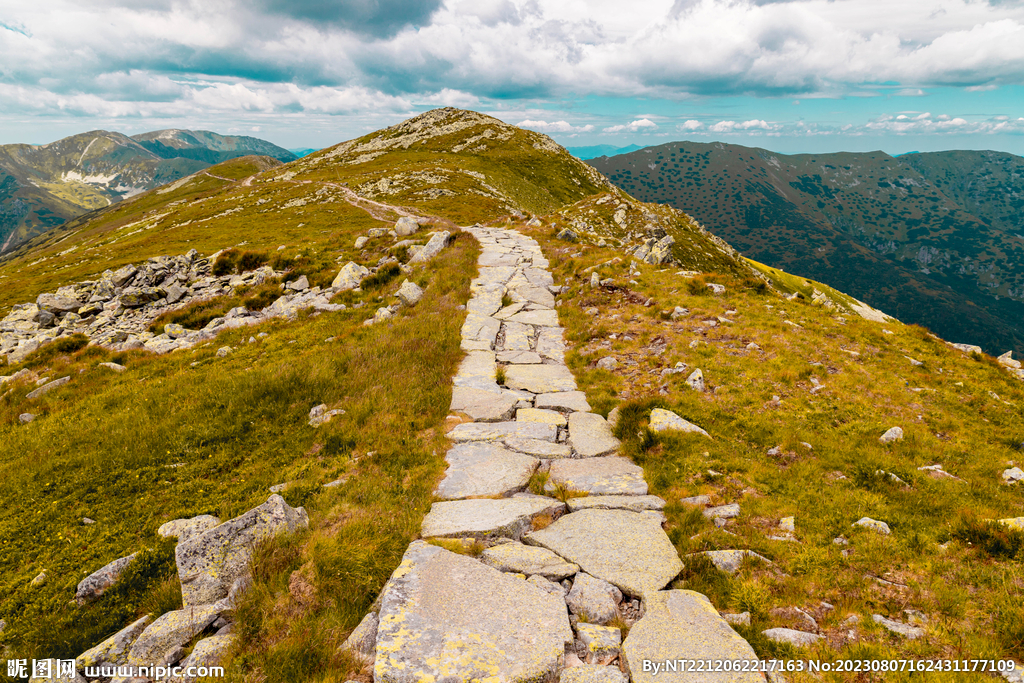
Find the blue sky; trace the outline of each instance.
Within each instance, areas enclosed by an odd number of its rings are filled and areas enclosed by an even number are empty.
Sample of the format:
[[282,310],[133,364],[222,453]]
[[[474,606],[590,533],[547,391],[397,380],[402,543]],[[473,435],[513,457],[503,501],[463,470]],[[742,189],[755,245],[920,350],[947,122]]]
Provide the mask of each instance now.
[[787,152],[883,150],[892,153],[962,148],[1002,150],[1024,155],[1024,0],[643,0],[287,0],[47,0],[37,3],[0,0],[0,143],[45,143],[73,133],[99,128],[134,133],[163,128],[189,128],[258,136],[290,148],[328,146],[441,105],[471,108],[547,133],[566,146],[658,144],[674,140],[721,140]]

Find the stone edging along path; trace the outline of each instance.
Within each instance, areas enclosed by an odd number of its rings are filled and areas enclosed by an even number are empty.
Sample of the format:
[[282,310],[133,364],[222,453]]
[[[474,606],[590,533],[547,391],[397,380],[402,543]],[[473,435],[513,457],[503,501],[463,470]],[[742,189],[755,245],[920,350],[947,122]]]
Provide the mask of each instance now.
[[[761,672],[664,672],[664,662],[672,660],[755,660],[757,655],[699,592],[665,589],[684,567],[662,526],[664,501],[648,494],[641,468],[617,454],[619,445],[605,419],[593,413],[564,361],[564,341],[555,306],[556,287],[537,242],[514,230],[467,228],[483,246],[461,337],[466,355],[454,380],[452,410],[470,416],[449,433],[448,471],[436,490],[438,499],[422,522],[423,539],[458,539],[485,547],[478,557],[456,553],[423,541],[412,542],[374,607],[344,645],[372,667],[376,683],[464,681],[529,682],[765,681]],[[570,490],[587,494],[562,500],[525,492],[529,481],[537,470],[548,472],[546,491]],[[620,626],[631,627],[623,643]]]

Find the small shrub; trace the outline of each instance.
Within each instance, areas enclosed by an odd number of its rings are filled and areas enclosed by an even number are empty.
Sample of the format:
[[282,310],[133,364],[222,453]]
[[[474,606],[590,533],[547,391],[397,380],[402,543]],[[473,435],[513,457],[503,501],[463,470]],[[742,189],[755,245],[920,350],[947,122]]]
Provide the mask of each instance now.
[[241,255],[237,250],[230,249],[221,253],[216,260],[212,268],[212,274],[216,276],[222,276],[231,274],[237,272],[238,261]]
[[739,612],[749,612],[752,619],[763,619],[767,617],[770,601],[770,592],[758,582],[752,580],[743,582],[733,590],[730,603],[731,607]]
[[395,263],[390,263],[379,268],[377,272],[363,279],[360,286],[363,291],[375,291],[381,289],[401,274],[401,269],[399,265]]
[[1007,598],[998,605],[994,617],[994,628],[996,635],[1001,643],[1008,651],[1018,658],[1024,656],[1024,606],[1019,605],[1019,601]]
[[502,307],[506,307],[512,305],[513,301],[511,296],[506,292],[502,296],[501,303]]
[[276,271],[281,271],[288,270],[294,267],[296,263],[296,259],[292,257],[288,257],[279,252],[270,259],[270,265]]
[[243,272],[255,270],[268,262],[269,258],[266,253],[249,251],[242,254],[238,261],[238,269]]
[[986,520],[980,520],[971,516],[965,515],[960,520],[952,535],[956,538],[971,544],[994,558],[1005,559],[1024,559],[1024,531],[1017,530],[998,523]]
[[89,338],[83,334],[75,334],[70,336],[57,339],[51,344],[57,352],[66,354],[75,352],[87,346],[89,342]]
[[530,492],[536,495],[549,495],[545,490],[545,487],[549,478],[549,472],[545,471],[544,472],[538,471],[532,475],[528,485],[528,488]]
[[506,379],[506,372],[504,366],[499,366],[496,371],[496,383],[499,385],[505,385]]

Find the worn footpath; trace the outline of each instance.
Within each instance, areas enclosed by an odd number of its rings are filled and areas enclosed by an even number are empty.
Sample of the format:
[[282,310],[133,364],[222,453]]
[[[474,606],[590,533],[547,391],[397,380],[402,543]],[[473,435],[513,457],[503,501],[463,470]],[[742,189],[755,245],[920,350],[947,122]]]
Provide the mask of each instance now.
[[[681,681],[764,681],[761,672],[664,671],[663,662],[681,660],[756,660],[753,650],[721,617],[704,595],[686,590],[665,590],[684,567],[662,526],[664,501],[648,492],[641,468],[618,454],[619,444],[605,418],[593,413],[564,361],[563,331],[558,322],[555,298],[558,292],[537,242],[512,230],[468,228],[483,247],[462,336],[466,356],[454,380],[452,412],[470,418],[450,431],[449,467],[422,526],[422,540],[413,542],[373,608],[345,645],[370,666],[377,683],[424,681],[557,681],[568,682]],[[544,484],[545,497],[526,491],[537,472]]]

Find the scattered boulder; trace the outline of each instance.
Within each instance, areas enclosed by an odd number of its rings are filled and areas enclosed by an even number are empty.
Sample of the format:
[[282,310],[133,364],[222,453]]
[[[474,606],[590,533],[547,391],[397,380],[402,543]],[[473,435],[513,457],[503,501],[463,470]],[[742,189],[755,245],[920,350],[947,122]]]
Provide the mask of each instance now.
[[433,235],[424,247],[420,250],[410,259],[409,263],[423,263],[429,261],[442,251],[447,244],[450,236],[449,231],[443,231],[432,234]]
[[26,398],[31,400],[44,395],[55,388],[61,386],[70,382],[70,376],[67,376],[54,380],[44,384],[35,390],[27,394]]
[[103,367],[118,373],[124,372],[126,369],[126,367],[117,363],[111,362],[103,362],[99,363],[99,367]]
[[218,349],[215,355],[219,358],[223,358],[229,355],[234,350],[229,346],[225,346]]
[[618,366],[618,362],[616,358],[610,356],[601,359],[596,363],[596,367],[602,369],[612,371],[610,370],[615,370]]
[[686,384],[696,391],[703,393],[705,390],[705,384],[703,374],[700,368],[696,368],[689,376],[686,380]]
[[419,228],[419,223],[414,217],[403,216],[398,219],[394,226],[394,230],[397,235],[401,237],[406,237],[415,234]]
[[411,307],[416,305],[421,299],[423,295],[423,290],[413,282],[406,280],[397,291],[395,296],[399,298],[403,305]]
[[891,535],[891,530],[887,523],[866,517],[863,517],[852,525],[863,527],[884,535]]
[[556,238],[564,241],[573,242],[573,243],[578,242],[578,236],[575,232],[568,228],[564,228],[556,234]]
[[904,435],[902,428],[898,427],[892,427],[886,431],[879,439],[883,444],[889,444],[903,439]]
[[772,628],[762,632],[767,638],[775,642],[785,643],[799,647],[804,647],[813,645],[824,638],[819,635],[787,628]]
[[682,418],[675,413],[664,409],[656,408],[651,411],[649,426],[651,430],[656,432],[673,431],[678,431],[701,434],[710,438],[710,436],[705,430]]
[[195,683],[203,679],[197,676],[187,676],[184,672],[217,666],[221,664],[225,657],[229,648],[234,640],[234,636],[228,634],[222,635],[218,634],[198,640],[189,656],[179,665],[183,672],[183,676],[169,679],[169,683]]
[[312,427],[318,427],[332,420],[334,416],[346,414],[346,411],[342,409],[328,409],[326,404],[319,404],[310,410],[308,418],[308,425]]
[[1007,484],[1013,484],[1024,481],[1024,470],[1018,467],[1012,467],[1014,468],[1006,469],[1002,474],[1002,479]]
[[359,287],[363,278],[367,277],[371,273],[368,269],[353,262],[350,262],[343,266],[332,283],[332,288],[338,291],[345,291],[354,289]]
[[355,240],[354,245],[355,249],[363,249],[370,239],[366,236],[360,236]]
[[252,550],[256,543],[271,536],[308,527],[308,516],[303,508],[291,508],[280,495],[274,494],[264,504],[213,528],[179,543],[176,549],[176,558],[184,605],[189,606],[210,604],[227,596],[234,581],[247,573]]
[[737,614],[724,614],[723,617],[731,626],[749,626],[751,622],[751,616],[749,612],[744,612]]
[[19,423],[23,424],[27,424],[31,422],[35,419],[35,415],[27,412],[19,415]]
[[733,574],[738,571],[745,557],[752,557],[771,565],[771,561],[755,552],[747,550],[719,550],[717,551],[707,551],[702,554],[709,558],[718,570],[731,574]]
[[376,649],[376,642],[379,624],[378,614],[370,611],[361,621],[340,648],[351,652],[359,659],[368,664],[372,663],[375,659]]
[[889,619],[880,615],[876,614],[872,616],[874,622],[879,624],[889,631],[910,639],[916,639],[922,637],[925,633],[924,629],[914,626]]
[[38,587],[46,583],[47,577],[47,571],[43,570],[35,577],[34,577],[30,583],[30,586],[34,587]]
[[723,294],[726,290],[725,286],[720,284],[714,283],[707,283],[707,287],[712,290],[713,293],[717,295],[719,294]]
[[303,291],[309,289],[310,285],[307,276],[303,274],[295,280],[291,281],[286,284],[286,289],[294,291]]
[[139,553],[134,553],[130,555],[116,559],[87,577],[78,584],[75,597],[77,604],[81,606],[98,598],[117,582],[121,575]]

